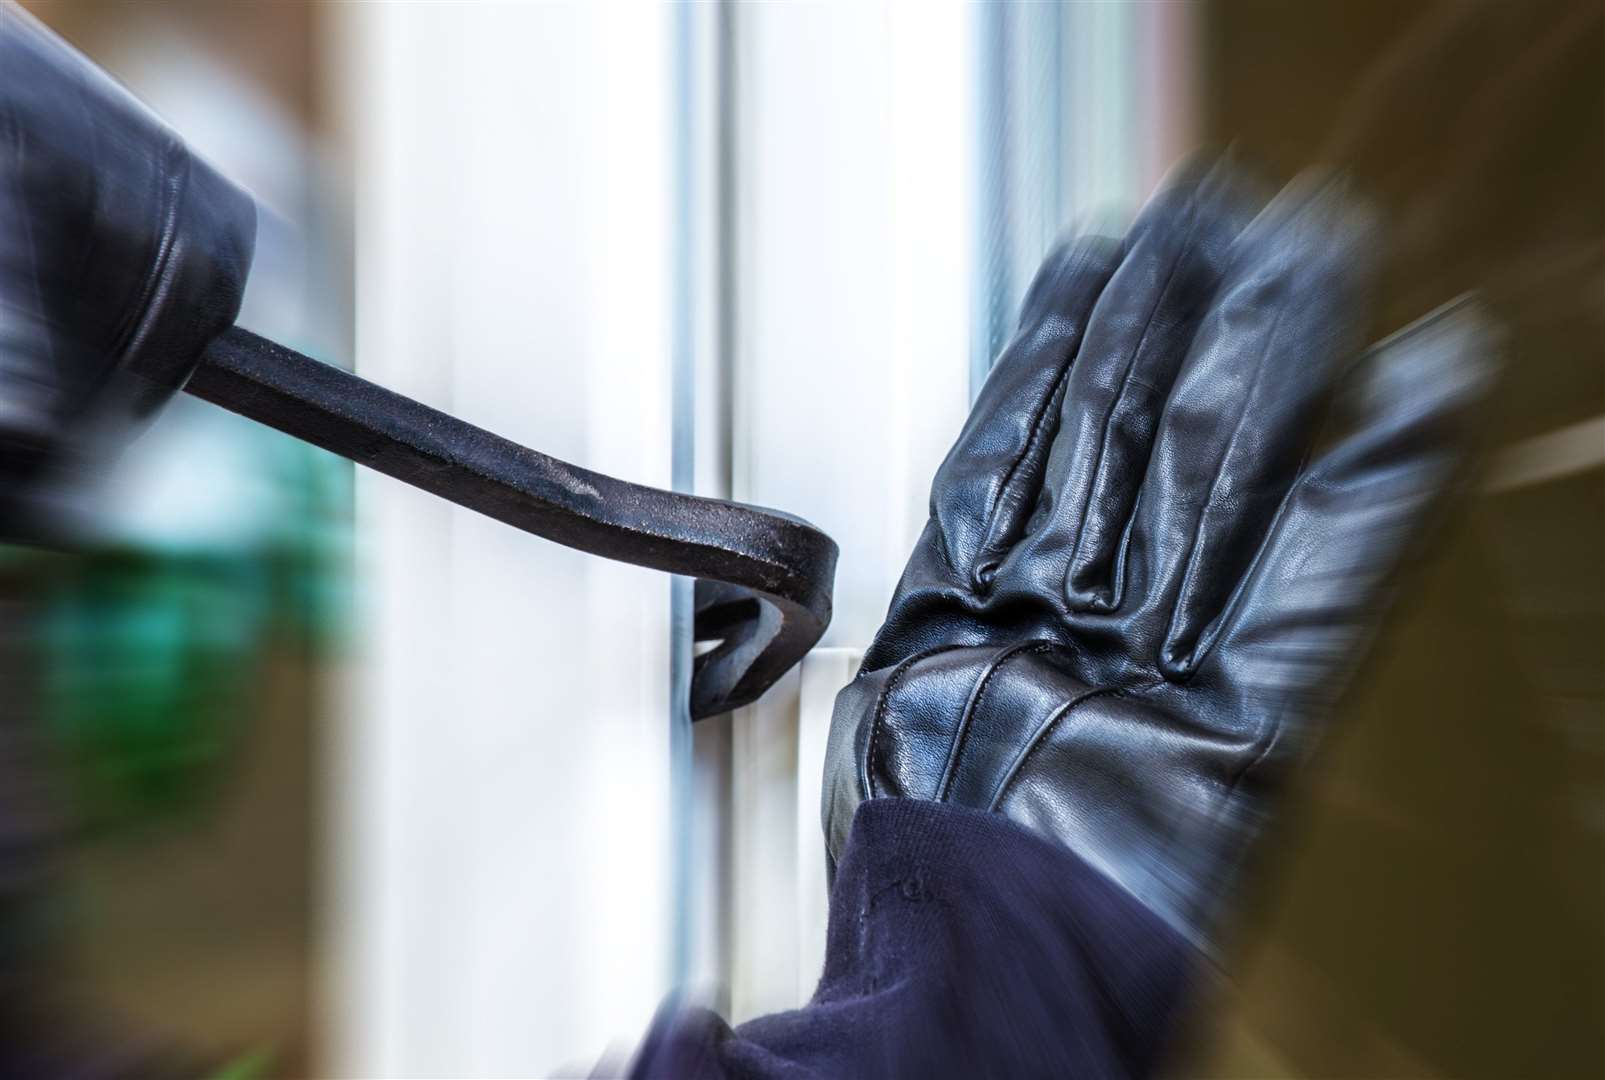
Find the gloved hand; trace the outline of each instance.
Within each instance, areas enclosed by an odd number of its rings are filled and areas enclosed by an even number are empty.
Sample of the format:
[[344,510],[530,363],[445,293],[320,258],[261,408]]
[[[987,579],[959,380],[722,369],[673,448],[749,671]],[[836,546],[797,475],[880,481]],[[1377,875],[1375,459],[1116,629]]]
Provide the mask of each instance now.
[[54,533],[65,493],[185,382],[208,342],[232,324],[241,302],[255,240],[256,212],[253,200],[193,154],[175,134],[117,83],[9,0],[0,0],[0,538]]
[[1059,840],[1201,945],[1278,779],[1300,757],[1385,603],[1393,571],[1454,473],[1467,412],[1487,382],[1489,334],[1469,303],[1452,304],[1378,346],[1337,387],[1334,437],[1310,459],[1337,371],[1352,362],[1364,299],[1366,230],[1333,184],[1298,183],[1254,216],[1223,167],[1187,174],[1153,199],[1123,242],[1073,241],[1050,254],[1025,299],[1019,332],[998,361],[932,487],[931,516],[856,680],[838,695],[827,751],[823,815],[832,860],[843,850],[856,805],[875,796],[941,800],[994,811]]

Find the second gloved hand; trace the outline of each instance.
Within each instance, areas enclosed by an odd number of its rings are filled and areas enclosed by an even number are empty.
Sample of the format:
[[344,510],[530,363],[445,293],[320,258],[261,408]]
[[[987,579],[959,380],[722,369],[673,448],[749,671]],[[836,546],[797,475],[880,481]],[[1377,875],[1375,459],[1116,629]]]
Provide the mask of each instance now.
[[[1027,295],[1017,336],[1001,356],[932,487],[931,516],[858,677],[837,699],[826,763],[823,817],[832,858],[842,850],[858,803],[883,796],[941,800],[997,812],[1063,842],[1194,941],[1202,942],[1280,777],[1301,756],[1381,611],[1394,570],[1456,468],[1465,416],[1487,381],[1487,331],[1468,303],[1438,311],[1355,361],[1366,282],[1366,232],[1333,184],[1302,183],[1253,214],[1223,167],[1188,174],[1157,195],[1122,242],[1071,242],[1051,254]],[[1310,454],[1340,375],[1332,417],[1336,435]]]

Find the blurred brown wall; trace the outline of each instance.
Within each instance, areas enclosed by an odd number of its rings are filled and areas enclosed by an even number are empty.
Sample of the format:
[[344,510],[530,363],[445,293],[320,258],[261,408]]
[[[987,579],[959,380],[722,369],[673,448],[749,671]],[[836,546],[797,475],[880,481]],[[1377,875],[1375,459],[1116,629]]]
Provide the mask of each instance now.
[[[1183,1056],[1179,1072],[1196,1075],[1560,1077],[1605,1075],[1605,496],[1599,452],[1592,467],[1469,500],[1404,586],[1397,620],[1350,700],[1339,733],[1304,780],[1241,931],[1235,978]],[[1480,291],[1509,334],[1506,372],[1488,418],[1480,483],[1486,486],[1509,445],[1605,415],[1605,4],[1589,2],[1403,4],[1373,0],[1218,0],[1207,5],[1203,25],[1207,131],[1276,183],[1311,164],[1341,167],[1384,216],[1386,245],[1379,335],[1469,288]]]

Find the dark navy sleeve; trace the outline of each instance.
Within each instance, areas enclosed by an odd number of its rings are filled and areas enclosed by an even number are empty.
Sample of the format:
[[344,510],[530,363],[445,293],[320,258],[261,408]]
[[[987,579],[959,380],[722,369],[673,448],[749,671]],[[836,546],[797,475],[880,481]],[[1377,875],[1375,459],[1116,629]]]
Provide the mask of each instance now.
[[1147,1075],[1156,1067],[1196,962],[1196,951],[1158,918],[1070,851],[1001,817],[944,804],[904,799],[874,799],[860,806],[832,887],[825,968],[816,992],[804,1007],[730,1027],[712,1011],[669,1004],[662,1009],[630,1068],[633,1078],[1026,1076],[1131,1077]]

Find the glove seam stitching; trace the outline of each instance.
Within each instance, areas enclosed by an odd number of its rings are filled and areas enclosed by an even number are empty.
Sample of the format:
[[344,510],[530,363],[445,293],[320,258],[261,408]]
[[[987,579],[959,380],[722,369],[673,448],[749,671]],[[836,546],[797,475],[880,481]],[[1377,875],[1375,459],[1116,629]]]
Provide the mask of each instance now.
[[[1014,784],[1026,761],[1042,744],[1051,730],[1079,706],[1093,699],[1106,696],[1129,697],[1127,687],[1112,686],[1088,690],[1058,708],[1036,731],[1012,763],[987,806],[988,811],[997,812]],[[1156,680],[1150,683],[1130,689],[1138,691],[1161,685],[1164,680]]]
[[1184,683],[1191,683],[1202,661],[1213,649],[1223,635],[1240,608],[1244,597],[1252,588],[1254,579],[1272,546],[1294,500],[1302,485],[1312,474],[1311,466],[1313,451],[1307,448],[1294,474],[1294,478],[1274,513],[1250,562],[1223,607],[1221,613],[1202,630],[1188,659],[1190,670]]
[[[993,553],[998,544],[995,535],[998,508],[1033,449],[1041,443],[1043,434],[1062,407],[1069,376],[1079,352],[1096,302],[1095,298],[1071,333],[1064,335],[1067,340],[1066,355],[1055,376],[1050,392],[1043,400],[1033,420],[1029,434],[990,501],[982,521],[981,542],[977,554],[983,557]],[[1075,278],[1079,272],[1094,266],[1093,255],[1083,247],[1075,249],[1075,257],[1056,268],[1053,286],[1058,286]],[[1035,329],[1040,330],[1056,313],[1050,308],[1041,314]],[[985,587],[975,577],[976,566],[972,565],[969,577],[972,589]],[[1102,276],[1098,289],[1100,296],[1113,271]],[[949,568],[957,572],[952,559],[948,557]]]
[[[1074,345],[1055,378],[1054,383],[1033,421],[1031,432],[991,501],[986,516],[982,544],[978,554],[984,557],[994,553],[995,548],[1002,546],[994,534],[998,525],[998,509],[1032,451],[1043,441],[1044,433],[1053,423],[1053,414],[1060,410],[1067,391],[1068,380],[1085,333],[1085,325],[1076,333]],[[970,575],[972,587],[981,587],[981,583],[975,580],[975,566]]]
[[892,670],[885,685],[879,693],[871,724],[866,750],[862,781],[866,798],[875,798],[873,777],[877,764],[876,753],[879,735],[892,693],[914,664],[937,654],[962,647],[951,643],[928,648],[903,659]]
[[[1161,665],[1165,663],[1163,654],[1177,633],[1185,597],[1197,574],[1200,541],[1208,513],[1214,502],[1224,474],[1224,467],[1230,458],[1244,424],[1253,411],[1250,407],[1254,394],[1270,366],[1267,362],[1284,319],[1285,309],[1278,311],[1261,349],[1253,380],[1242,397],[1243,405],[1226,445],[1217,461],[1210,487],[1195,519],[1182,578],[1176,592],[1171,614],[1161,645]],[[1190,671],[1196,662],[1195,656],[1189,655],[1186,665]],[[1194,641],[1194,652],[1198,643]]]
[[[1187,233],[1170,268],[1165,281],[1144,325],[1143,331],[1124,368],[1120,384],[1102,418],[1099,451],[1088,473],[1089,479],[1078,519],[1084,523],[1108,448],[1112,419],[1120,403],[1124,399],[1139,357],[1148,338],[1155,320],[1169,293],[1184,257],[1189,249],[1201,223],[1197,192],[1189,202],[1189,217]],[[1085,529],[1077,531],[1076,541],[1069,560],[1070,573],[1074,572],[1081,554]]]
[[997,673],[1011,662],[1023,656],[1044,654],[1054,648],[1053,643],[1044,641],[1023,643],[1001,649],[992,659],[986,671],[978,682],[970,696],[960,717],[958,729],[935,796],[936,801],[945,801],[954,781],[956,767],[969,732],[973,715],[987,687]]

